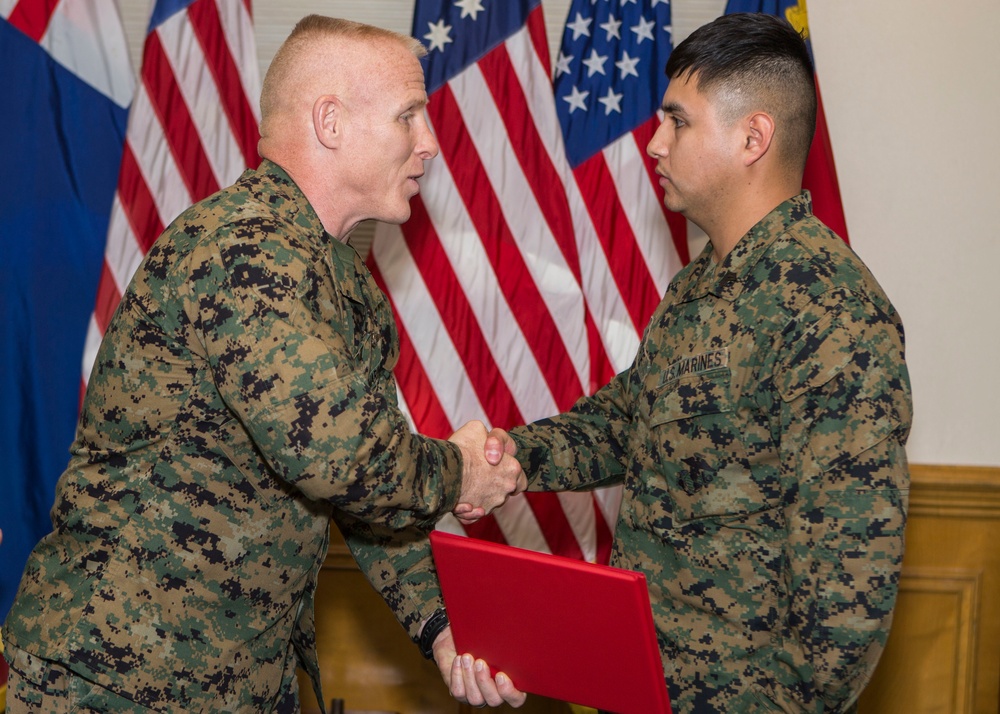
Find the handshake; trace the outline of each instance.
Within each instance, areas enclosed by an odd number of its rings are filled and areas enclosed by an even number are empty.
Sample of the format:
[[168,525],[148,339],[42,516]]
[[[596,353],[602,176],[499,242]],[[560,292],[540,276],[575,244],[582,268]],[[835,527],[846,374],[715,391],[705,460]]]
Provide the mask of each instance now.
[[508,434],[499,428],[487,433],[485,425],[478,420],[467,423],[452,434],[449,440],[458,446],[462,455],[463,469],[459,502],[453,513],[463,524],[473,523],[505,503],[509,497],[525,490],[527,486],[527,479],[518,461],[514,458],[516,446]]

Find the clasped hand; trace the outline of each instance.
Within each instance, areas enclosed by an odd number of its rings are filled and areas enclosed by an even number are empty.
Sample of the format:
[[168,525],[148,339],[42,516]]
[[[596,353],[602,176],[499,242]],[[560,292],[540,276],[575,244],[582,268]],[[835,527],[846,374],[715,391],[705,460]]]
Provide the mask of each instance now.
[[463,523],[472,523],[505,503],[508,498],[524,491],[527,486],[527,479],[519,463],[514,457],[517,449],[512,440],[504,431],[498,430],[488,433],[484,424],[479,421],[471,421],[456,431],[449,439],[459,447],[463,461],[463,473],[459,504],[452,513]]

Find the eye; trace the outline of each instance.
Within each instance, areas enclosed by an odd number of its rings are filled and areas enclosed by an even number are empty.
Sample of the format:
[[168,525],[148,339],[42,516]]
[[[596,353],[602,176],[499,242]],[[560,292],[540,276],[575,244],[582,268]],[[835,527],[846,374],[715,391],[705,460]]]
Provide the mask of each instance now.
[[686,125],[683,119],[675,115],[671,115],[671,119],[675,128],[680,128]]

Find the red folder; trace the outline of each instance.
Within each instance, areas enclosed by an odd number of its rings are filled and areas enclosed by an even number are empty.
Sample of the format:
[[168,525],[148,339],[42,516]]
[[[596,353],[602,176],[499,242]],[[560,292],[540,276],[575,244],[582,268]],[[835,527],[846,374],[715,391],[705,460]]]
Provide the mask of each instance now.
[[494,674],[502,670],[521,691],[623,714],[667,714],[671,712],[645,578],[640,573],[434,531],[430,540],[457,651],[486,660]]

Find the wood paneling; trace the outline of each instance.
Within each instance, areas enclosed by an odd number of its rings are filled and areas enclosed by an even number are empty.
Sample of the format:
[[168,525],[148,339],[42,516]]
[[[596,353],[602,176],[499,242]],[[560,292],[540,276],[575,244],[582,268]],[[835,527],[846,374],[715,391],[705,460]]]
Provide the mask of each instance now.
[[[906,554],[892,633],[878,669],[859,705],[860,714],[998,714],[1000,710],[1000,468],[913,466]],[[336,537],[321,577],[317,597],[318,645],[326,698],[343,697],[347,711],[388,711],[409,714],[472,713],[473,709],[459,706],[449,695],[434,664],[424,661],[385,605],[364,579],[341,541]],[[525,714],[570,714],[568,705],[531,696],[526,706],[516,711]],[[303,706],[316,706],[310,688],[303,680]]]
[[859,707],[861,714],[997,714],[1000,710],[1000,468],[911,466],[912,483],[904,567],[892,631],[884,655]]

